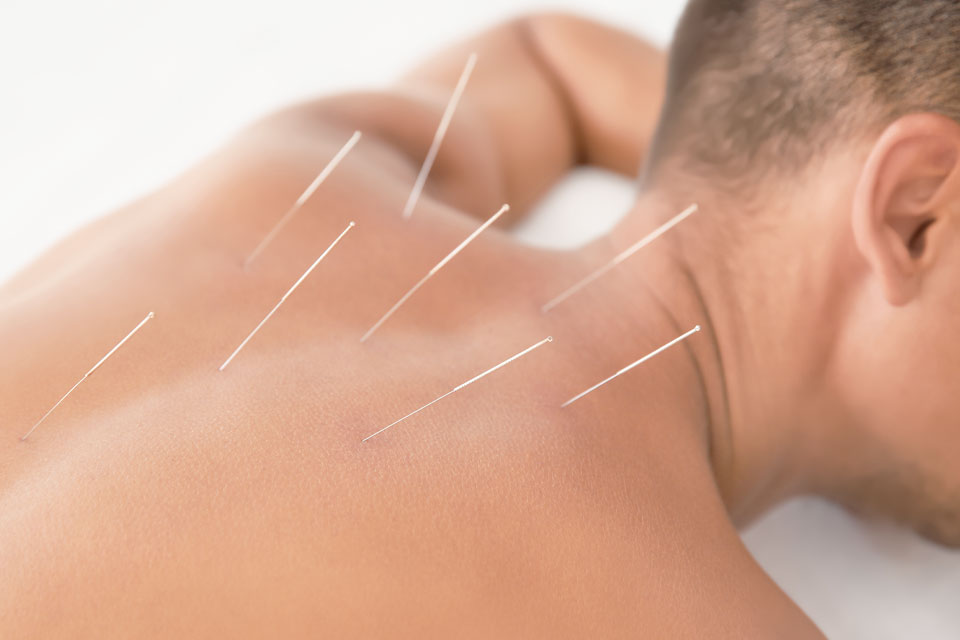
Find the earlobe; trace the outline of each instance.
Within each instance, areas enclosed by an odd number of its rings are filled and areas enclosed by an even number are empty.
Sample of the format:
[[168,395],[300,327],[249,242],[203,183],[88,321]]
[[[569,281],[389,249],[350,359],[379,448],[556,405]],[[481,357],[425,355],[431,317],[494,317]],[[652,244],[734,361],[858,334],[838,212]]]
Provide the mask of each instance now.
[[919,294],[925,271],[932,264],[937,248],[929,236],[934,227],[953,211],[955,203],[960,201],[960,125],[945,117],[934,114],[915,114],[901,118],[886,129],[875,144],[862,170],[853,201],[852,222],[856,243],[889,303],[898,306],[907,304]]

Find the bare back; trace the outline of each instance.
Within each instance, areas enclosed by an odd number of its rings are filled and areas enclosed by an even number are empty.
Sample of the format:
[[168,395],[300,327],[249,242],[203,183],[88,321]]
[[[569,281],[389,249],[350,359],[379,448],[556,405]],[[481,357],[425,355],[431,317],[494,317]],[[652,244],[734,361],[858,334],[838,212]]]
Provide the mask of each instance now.
[[[498,228],[487,231],[363,345],[359,337],[395,300],[476,227],[479,220],[433,194],[425,196],[410,222],[399,217],[417,166],[380,140],[364,140],[281,236],[246,272],[242,260],[350,132],[288,115],[257,126],[174,184],[73,237],[0,291],[0,404],[4,412],[0,434],[0,619],[4,637],[259,637],[609,637],[746,636],[813,627],[765,577],[742,548],[717,496],[701,441],[691,429],[652,428],[678,416],[665,400],[684,380],[682,356],[664,361],[668,376],[640,372],[632,387],[612,391],[585,412],[560,411],[560,402],[621,364],[607,348],[627,335],[618,324],[587,334],[589,322],[573,313],[544,319],[537,306],[583,271],[586,254],[556,255],[519,246]],[[157,316],[24,443],[16,438],[147,312]],[[216,368],[351,219],[358,224],[223,373]],[[558,340],[364,444],[360,439],[552,333]]]

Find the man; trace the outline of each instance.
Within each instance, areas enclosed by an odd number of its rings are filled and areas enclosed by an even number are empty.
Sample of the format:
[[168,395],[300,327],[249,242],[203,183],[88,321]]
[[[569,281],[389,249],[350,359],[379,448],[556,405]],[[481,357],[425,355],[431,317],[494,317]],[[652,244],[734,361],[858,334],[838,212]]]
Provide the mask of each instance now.
[[[0,397],[6,446],[0,447],[0,621],[4,637],[818,637],[818,631],[755,564],[734,528],[793,493],[820,492],[857,509],[888,513],[947,545],[960,542],[956,379],[960,346],[950,333],[960,316],[960,127],[949,117],[960,105],[956,60],[960,16],[954,2],[693,1],[677,30],[665,97],[660,54],[625,34],[565,16],[519,19],[442,54],[388,92],[340,96],[295,108],[260,123],[174,184],[73,237],[5,286],[2,303]],[[498,229],[486,233],[450,263],[364,345],[358,339],[392,302],[505,201],[517,217],[577,162],[634,175],[646,155],[643,189],[633,212],[610,236],[576,252],[546,252],[518,246]],[[408,222],[399,216],[448,95],[470,50],[479,52],[479,63],[418,207]],[[667,236],[545,316],[539,306],[693,201],[701,211]],[[355,128],[365,137],[268,251],[245,272],[242,260]],[[222,374],[216,368],[350,219],[358,224]],[[149,309],[157,316],[23,443],[17,437]],[[360,439],[549,334],[556,340],[364,444]],[[563,410],[560,403],[696,324],[705,331]]]

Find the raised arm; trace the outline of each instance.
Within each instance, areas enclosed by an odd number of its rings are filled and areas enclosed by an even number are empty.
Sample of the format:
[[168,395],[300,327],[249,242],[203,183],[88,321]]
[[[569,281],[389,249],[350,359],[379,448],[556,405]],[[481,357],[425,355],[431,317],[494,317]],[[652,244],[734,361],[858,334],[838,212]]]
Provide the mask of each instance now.
[[424,158],[452,90],[471,51],[478,53],[478,62],[441,149],[427,185],[426,194],[485,217],[502,202],[509,202],[519,216],[573,166],[583,163],[600,166],[629,176],[637,173],[654,128],[662,100],[666,57],[652,46],[620,30],[568,15],[548,14],[519,18],[494,28],[438,54],[401,80],[393,89],[375,94],[349,95],[322,100],[308,106],[312,117],[347,128],[358,128],[406,157],[415,172]]

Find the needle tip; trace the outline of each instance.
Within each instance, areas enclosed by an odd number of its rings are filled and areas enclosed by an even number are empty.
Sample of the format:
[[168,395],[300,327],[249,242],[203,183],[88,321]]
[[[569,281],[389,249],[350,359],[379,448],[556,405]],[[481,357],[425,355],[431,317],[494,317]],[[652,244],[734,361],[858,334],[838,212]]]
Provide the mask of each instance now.
[[701,331],[701,327],[700,325],[696,325],[694,329],[694,331],[698,332]]
[[547,342],[553,342],[554,338],[552,336],[548,336],[546,339]]

